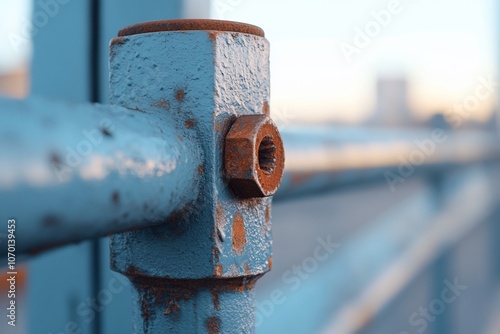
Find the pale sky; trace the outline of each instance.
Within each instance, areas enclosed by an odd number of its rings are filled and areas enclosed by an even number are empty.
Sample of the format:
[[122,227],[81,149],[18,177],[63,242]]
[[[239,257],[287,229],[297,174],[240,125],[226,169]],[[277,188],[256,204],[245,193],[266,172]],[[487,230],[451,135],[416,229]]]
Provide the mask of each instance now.
[[26,42],[13,44],[12,41],[13,36],[26,36],[29,32],[29,28],[31,17],[31,0],[0,0],[0,75],[27,62],[31,51],[31,46],[28,39]]
[[[354,42],[358,28],[363,32],[375,22],[372,12],[388,11],[392,0],[214,0],[213,18],[249,22],[263,28],[271,44],[272,104],[273,112],[295,119],[324,119],[354,122],[362,119],[372,112],[375,101],[375,79],[377,75],[394,76],[406,76],[409,81],[412,108],[422,118],[437,110],[445,111],[474,92],[480,76],[486,77],[493,73],[498,78],[498,69],[496,55],[499,39],[498,13],[500,0],[400,0],[397,9],[378,31],[374,30],[368,45],[358,48]],[[26,29],[30,18],[31,0],[0,0],[0,73],[26,62],[30,53],[29,42],[17,51],[8,39],[12,34]],[[485,119],[495,100],[482,101],[480,110],[473,114],[477,119]],[[340,46],[348,44],[356,47],[358,53],[352,55],[349,64]]]
[[[409,81],[412,106],[421,118],[439,110],[446,111],[453,103],[461,101],[472,93],[478,84],[477,76],[498,75],[495,53],[498,46],[498,8],[493,0],[401,0],[398,12],[391,15],[390,22],[371,38],[369,44],[352,57],[352,61],[349,65],[340,48],[342,42],[353,44],[357,27],[362,30],[374,20],[371,11],[387,10],[391,0],[218,0],[219,3],[233,6],[223,6],[214,11],[214,17],[253,23],[264,29],[271,44],[272,108],[279,113],[284,110],[292,116],[347,121],[357,121],[365,117],[372,111],[375,100],[375,79],[377,75],[396,76],[405,75]],[[479,119],[484,119],[491,108],[494,99],[482,102],[480,109],[473,114]]]

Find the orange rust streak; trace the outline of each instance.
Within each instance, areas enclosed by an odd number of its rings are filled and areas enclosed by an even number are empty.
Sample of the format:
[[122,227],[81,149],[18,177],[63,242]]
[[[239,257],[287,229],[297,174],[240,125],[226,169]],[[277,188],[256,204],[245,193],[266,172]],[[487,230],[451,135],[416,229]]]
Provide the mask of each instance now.
[[219,334],[221,325],[220,323],[220,319],[216,317],[211,317],[207,319],[205,323],[206,328],[209,334]]
[[216,41],[217,37],[217,35],[220,33],[217,31],[208,31],[208,35],[210,40],[212,41]]
[[269,257],[268,260],[268,267],[270,271],[272,268],[273,260],[272,262],[272,257]]
[[269,203],[266,207],[265,216],[265,221],[268,222],[270,221],[270,211],[271,209]]
[[185,127],[188,129],[189,129],[196,125],[196,120],[192,119],[188,119],[185,123]]
[[211,288],[210,291],[212,295],[212,301],[215,309],[218,310],[220,308],[219,295],[219,290],[216,288]]
[[215,276],[220,277],[223,275],[223,268],[222,264],[217,264],[217,265],[214,270]]
[[244,270],[246,275],[251,275],[252,273],[250,268],[247,262],[246,264],[245,262],[244,266]]
[[269,115],[270,115],[270,107],[267,101],[265,102],[264,102],[262,111],[263,111],[264,114]]
[[234,219],[232,230],[232,242],[233,250],[238,254],[242,254],[246,243],[246,232],[244,224],[244,221],[242,216],[241,213],[237,212]]
[[185,94],[184,90],[178,90],[176,93],[176,98],[178,101],[182,101],[184,98]]

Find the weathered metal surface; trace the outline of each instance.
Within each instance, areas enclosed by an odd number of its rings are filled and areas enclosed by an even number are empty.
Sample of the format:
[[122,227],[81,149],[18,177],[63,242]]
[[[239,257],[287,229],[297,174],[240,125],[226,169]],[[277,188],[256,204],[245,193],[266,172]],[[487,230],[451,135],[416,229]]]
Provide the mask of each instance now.
[[197,143],[192,140],[190,132],[169,115],[158,110],[129,110],[122,107],[50,102],[40,99],[33,98],[25,101],[1,99],[2,121],[0,125],[0,199],[0,211],[10,214],[19,221],[17,232],[19,253],[35,254],[52,247],[119,232],[163,223],[178,215],[184,207],[196,199],[199,186],[199,168],[202,156]]
[[286,152],[287,162],[282,184],[275,196],[277,201],[306,196],[357,184],[372,182],[386,182],[391,190],[395,190],[409,179],[427,172],[452,170],[468,164],[500,160],[500,148],[497,134],[479,131],[467,131],[447,132],[441,129],[398,130],[352,127],[329,127],[316,126],[312,127],[289,127],[281,132]]
[[[242,32],[233,32],[184,30],[151,32],[118,37],[111,44],[111,103],[132,109],[155,110],[174,116],[200,145],[204,159],[198,169],[200,181],[198,200],[188,206],[168,224],[113,236],[111,244],[111,267],[132,279],[137,300],[135,323],[136,331],[154,333],[169,331],[173,333],[188,333],[192,332],[219,333],[233,332],[244,333],[254,331],[252,283],[234,288],[236,282],[253,281],[271,268],[271,254],[270,197],[241,199],[230,190],[224,174],[224,155],[225,137],[237,117],[244,115],[261,114],[268,109],[269,99],[269,45],[263,37]],[[176,298],[168,287],[179,283],[189,291],[190,298]],[[220,294],[210,293],[216,287]],[[166,288],[158,294],[158,286]]]
[[284,168],[285,155],[282,142],[281,137],[276,126],[267,115],[245,115],[238,118],[231,127],[225,139],[225,171],[230,185],[234,192],[244,198],[261,197],[273,196],[280,184]]

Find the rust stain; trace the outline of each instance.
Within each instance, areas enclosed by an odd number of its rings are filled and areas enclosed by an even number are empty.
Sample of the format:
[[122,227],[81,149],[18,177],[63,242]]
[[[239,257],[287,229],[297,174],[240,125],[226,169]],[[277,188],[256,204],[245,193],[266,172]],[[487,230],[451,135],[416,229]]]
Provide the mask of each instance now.
[[269,203],[266,207],[265,215],[265,219],[266,223],[269,223],[270,221],[270,215],[271,207]]
[[188,129],[190,129],[196,125],[196,120],[194,119],[187,119],[185,123],[185,127]]
[[127,42],[128,40],[128,39],[121,36],[117,37],[112,39],[110,44],[113,46],[114,45],[121,45]]
[[272,257],[269,257],[268,260],[268,269],[271,270],[272,268],[273,262]]
[[166,31],[191,31],[195,30],[214,31],[223,31],[250,34],[265,37],[264,31],[260,28],[253,25],[243,23],[220,20],[198,19],[184,19],[182,20],[165,20],[148,22],[127,26],[119,31],[118,36],[126,36],[146,33]]
[[184,139],[180,136],[178,136],[178,139],[181,143],[183,140]]
[[208,35],[210,40],[215,42],[218,35],[218,32],[216,31],[208,31]]
[[178,304],[177,300],[173,299],[172,299],[168,302],[167,307],[163,313],[164,315],[168,315],[173,312],[177,312],[181,309],[180,308]]
[[129,266],[125,272],[126,276],[130,277],[141,276],[145,276],[145,273],[141,271],[141,270],[134,266]]
[[216,317],[210,317],[206,320],[205,325],[207,330],[209,334],[219,334],[221,328],[220,319]]
[[223,268],[222,264],[218,263],[220,264],[217,264],[214,270],[214,272],[215,276],[220,277],[222,277],[223,273]]
[[204,170],[204,166],[203,165],[199,165],[197,169],[199,175],[203,174]]
[[162,98],[159,101],[152,104],[153,107],[158,107],[162,108],[166,110],[169,110],[171,106],[169,101]]
[[148,320],[150,316],[149,310],[153,305],[156,307],[166,306],[163,314],[168,315],[180,311],[180,307],[179,300],[187,301],[198,295],[200,291],[210,291],[215,310],[220,308],[220,294],[227,292],[242,292],[254,289],[256,281],[263,275],[256,275],[252,276],[238,277],[224,279],[223,285],[220,278],[190,279],[172,279],[165,277],[147,277],[133,276],[129,278],[137,289],[141,294],[141,306],[143,317]]
[[247,262],[246,264],[245,262],[244,266],[244,270],[246,275],[251,275],[252,273],[250,268]]
[[181,89],[176,92],[176,100],[178,101],[182,101],[184,99],[185,95],[185,91]]
[[243,217],[240,212],[236,212],[234,220],[233,222],[232,233],[232,242],[233,250],[238,254],[242,254],[244,250],[246,243],[246,231],[245,229]]
[[254,289],[256,281],[263,275],[228,278],[221,284],[221,278],[191,279],[175,279],[151,277],[139,277],[137,276],[129,277],[136,288],[141,294],[141,312],[145,320],[149,319],[150,315],[150,309],[152,306],[159,307],[166,306],[163,312],[165,316],[180,311],[180,307],[179,300],[188,301],[198,295],[200,291],[209,291],[212,296],[212,301],[215,309],[220,309],[220,294],[227,292],[242,292]]
[[263,105],[263,107],[262,112],[267,115],[270,115],[270,107],[268,102],[266,100]]
[[151,314],[150,313],[148,304],[146,298],[143,296],[141,296],[141,315],[144,320],[145,323],[148,324]]
[[210,291],[212,295],[212,301],[215,309],[218,310],[220,307],[219,294],[220,290],[216,287],[214,287],[210,289]]

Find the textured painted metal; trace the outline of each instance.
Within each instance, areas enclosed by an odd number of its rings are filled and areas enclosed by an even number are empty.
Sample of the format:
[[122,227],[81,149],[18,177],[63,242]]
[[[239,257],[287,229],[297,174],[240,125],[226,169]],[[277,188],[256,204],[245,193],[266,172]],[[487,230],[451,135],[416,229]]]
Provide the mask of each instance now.
[[[116,36],[116,32],[125,26],[140,22],[164,19],[173,19],[193,17],[208,17],[210,2],[205,0],[179,0],[157,1],[117,0],[100,0],[101,12],[101,44],[100,48],[101,98],[101,103],[109,103],[109,41]],[[132,332],[132,316],[131,289],[127,287],[119,293],[114,295],[113,299],[99,314],[102,318],[102,325],[101,333],[113,333],[128,334]],[[110,282],[114,281],[118,274],[112,271],[109,266],[109,238],[103,238],[101,244],[101,268],[99,272],[102,288],[106,288]],[[116,319],[127,319],[123,321],[116,321]],[[57,51],[61,48],[52,48]],[[124,276],[123,281],[128,281]],[[88,24],[94,24],[90,20]]]
[[136,332],[158,333],[168,331],[174,333],[248,333],[254,332],[253,295],[253,282],[271,268],[271,254],[270,197],[243,199],[236,197],[229,188],[224,173],[224,138],[238,116],[267,113],[269,106],[269,44],[262,36],[238,32],[204,31],[164,31],[118,37],[111,42],[110,59],[111,103],[147,112],[155,110],[174,116],[199,144],[203,153],[203,162],[199,167],[200,183],[198,200],[189,206],[168,225],[129,232],[111,237],[111,265],[113,269],[128,276],[133,283],[136,306],[134,322]]
[[25,101],[1,99],[2,121],[0,125],[0,198],[0,212],[11,212],[20,223],[17,230],[18,253],[34,254],[46,249],[91,238],[162,223],[179,214],[186,205],[195,201],[199,184],[199,169],[202,155],[190,132],[170,115],[153,108],[147,112],[110,106],[50,102],[40,99],[33,98]]

